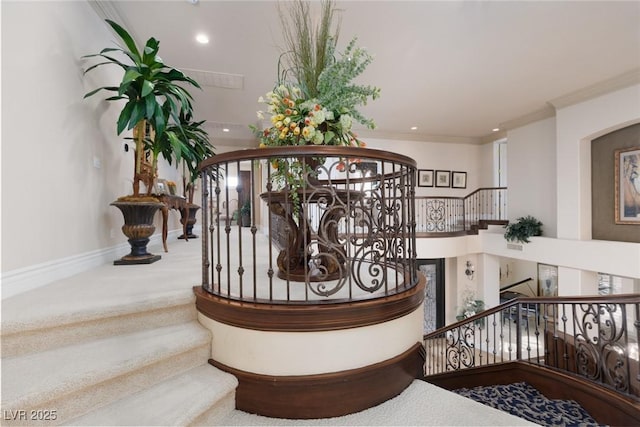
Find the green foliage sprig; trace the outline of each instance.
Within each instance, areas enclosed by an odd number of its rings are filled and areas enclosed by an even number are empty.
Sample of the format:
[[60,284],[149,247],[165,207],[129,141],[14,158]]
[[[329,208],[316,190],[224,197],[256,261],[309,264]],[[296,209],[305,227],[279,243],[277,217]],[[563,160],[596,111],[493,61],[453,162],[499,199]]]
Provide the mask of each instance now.
[[[263,129],[251,126],[260,143],[260,147],[295,145],[334,145],[363,147],[365,145],[352,130],[353,122],[358,122],[371,129],[375,128],[374,121],[363,116],[357,109],[360,105],[366,105],[369,98],[377,99],[381,90],[374,86],[354,84],[354,79],[360,75],[374,59],[365,50],[356,46],[356,37],[349,43],[342,54],[336,52],[340,23],[333,23],[336,11],[333,1],[328,0],[321,3],[321,16],[318,24],[314,27],[309,7],[309,2],[297,0],[283,4],[290,6],[288,14],[280,8],[280,15],[286,47],[278,62],[278,80],[272,91],[258,101],[267,105],[267,112],[270,116],[271,125]],[[274,170],[271,176],[279,189],[287,188],[295,199],[298,189],[304,186],[306,176],[314,173],[314,169],[301,163],[299,159],[272,159],[271,164]],[[262,120],[265,116],[264,111],[258,111],[258,118]],[[344,162],[340,162],[337,170],[345,170]],[[322,164],[325,160],[317,158],[313,162]]]
[[507,241],[513,241],[525,243],[530,243],[529,237],[542,235],[542,231],[541,228],[543,224],[531,215],[518,218],[516,222],[505,225],[506,231],[504,236]]

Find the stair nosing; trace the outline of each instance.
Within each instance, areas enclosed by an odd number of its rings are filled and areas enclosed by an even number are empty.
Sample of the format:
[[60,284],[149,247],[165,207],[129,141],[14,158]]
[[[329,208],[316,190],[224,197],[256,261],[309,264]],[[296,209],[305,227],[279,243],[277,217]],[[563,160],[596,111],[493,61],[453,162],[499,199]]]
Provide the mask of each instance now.
[[[22,408],[49,400],[53,394],[63,396],[86,387],[104,382],[141,369],[167,359],[204,346],[210,346],[210,334],[196,322],[187,323],[146,330],[103,338],[96,340],[53,349],[37,353],[3,359],[3,369],[10,366],[11,361],[19,359],[30,359],[34,361],[51,357],[56,361],[52,364],[61,364],[61,358],[71,361],[75,359],[85,360],[88,356],[81,356],[83,349],[104,346],[110,349],[125,337],[130,339],[151,334],[158,331],[174,330],[174,334],[183,336],[187,329],[192,329],[195,336],[189,342],[171,343],[176,346],[165,349],[170,351],[158,352],[154,349],[147,348],[139,354],[120,359],[111,357],[102,367],[93,365],[82,371],[73,371],[44,388],[40,382],[37,387],[25,388],[24,393],[18,394],[2,401],[3,408],[18,407]],[[5,387],[7,377],[4,373],[3,388]],[[167,336],[163,335],[163,344]],[[86,378],[93,378],[87,383]]]
[[[82,425],[88,421],[95,421],[96,418],[104,418],[114,411],[119,414],[124,414],[116,419],[109,417],[109,423],[118,425],[128,417],[133,417],[140,414],[125,414],[122,411],[127,409],[137,400],[149,401],[157,391],[170,385],[174,386],[177,380],[185,376],[187,377],[194,373],[202,375],[201,370],[210,371],[207,375],[216,380],[216,384],[224,386],[221,388],[215,388],[212,393],[197,393],[197,397],[200,401],[197,408],[191,407],[191,413],[182,413],[172,420],[171,425],[183,425],[198,418],[202,414],[208,410],[231,393],[235,394],[235,390],[238,384],[238,380],[233,376],[218,369],[208,364],[203,364],[177,375],[168,378],[153,386],[144,389],[122,399],[120,399],[102,407],[68,421],[66,425]],[[143,411],[148,408],[140,406]],[[166,422],[169,420],[163,419],[162,421]]]
[[[91,307],[89,304],[86,309],[80,312],[67,313],[50,316],[46,315],[31,318],[26,321],[14,320],[3,317],[0,332],[0,337],[27,332],[31,332],[67,326],[109,318],[127,315],[136,314],[147,311],[159,310],[170,307],[174,307],[184,305],[195,304],[195,297],[190,289],[184,296],[168,298],[164,297],[151,299],[143,302],[139,301],[133,301],[127,304],[116,304],[106,307]],[[47,327],[42,327],[44,322]]]

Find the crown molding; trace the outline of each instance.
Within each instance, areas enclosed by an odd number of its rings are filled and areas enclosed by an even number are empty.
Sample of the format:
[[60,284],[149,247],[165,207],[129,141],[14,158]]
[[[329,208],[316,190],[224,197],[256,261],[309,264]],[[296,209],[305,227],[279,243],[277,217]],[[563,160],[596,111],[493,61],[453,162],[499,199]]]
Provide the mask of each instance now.
[[397,132],[376,130],[354,129],[356,132],[359,138],[389,139],[394,140],[429,142],[433,142],[452,143],[477,145],[482,143],[481,139],[476,137],[444,136],[446,135],[434,135],[419,133]]
[[555,108],[552,105],[548,104],[546,106],[540,109],[514,119],[502,123],[498,126],[504,131],[506,131],[521,127],[547,118],[554,117],[556,112]]
[[564,95],[549,101],[549,104],[558,109],[564,108],[602,95],[640,83],[640,68],[635,68],[620,75],[594,84],[570,93]]
[[530,113],[499,124],[501,131],[498,133],[494,133],[486,135],[480,138],[483,143],[488,143],[507,136],[506,131],[521,127],[547,118],[554,117],[557,110],[563,108],[627,87],[640,83],[640,68],[635,68],[618,76],[602,81],[548,101],[546,106]]
[[503,129],[497,132],[493,132],[480,138],[482,144],[492,143],[499,140],[506,138],[507,138],[507,131]]

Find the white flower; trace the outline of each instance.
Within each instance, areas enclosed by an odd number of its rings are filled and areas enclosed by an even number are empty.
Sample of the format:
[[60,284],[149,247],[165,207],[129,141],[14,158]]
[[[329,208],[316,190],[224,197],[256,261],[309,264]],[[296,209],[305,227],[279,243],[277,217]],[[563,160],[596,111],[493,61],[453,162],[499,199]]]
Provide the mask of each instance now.
[[323,123],[325,120],[325,112],[326,110],[322,109],[324,110],[315,111],[313,117],[313,121],[314,121],[316,125]]
[[264,119],[264,115],[263,111],[257,111],[257,115],[258,119],[262,120]]
[[340,116],[340,123],[343,130],[344,131],[348,131],[351,129],[352,125],[352,120],[351,116],[347,114],[344,114]]
[[279,93],[284,96],[289,96],[289,92],[288,88],[284,85],[280,85],[277,90],[278,92]]

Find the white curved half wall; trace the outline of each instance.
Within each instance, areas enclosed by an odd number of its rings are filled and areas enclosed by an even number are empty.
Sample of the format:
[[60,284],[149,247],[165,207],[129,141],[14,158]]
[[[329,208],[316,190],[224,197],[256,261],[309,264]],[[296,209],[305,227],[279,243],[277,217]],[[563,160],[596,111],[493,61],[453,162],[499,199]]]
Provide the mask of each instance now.
[[360,368],[390,359],[401,354],[422,340],[423,333],[422,328],[423,304],[419,308],[407,315],[382,324],[357,328],[332,331],[310,332],[282,332],[260,331],[240,328],[218,322],[198,313],[199,322],[212,333],[212,359],[227,366],[240,370],[259,374],[279,376],[320,374]]

